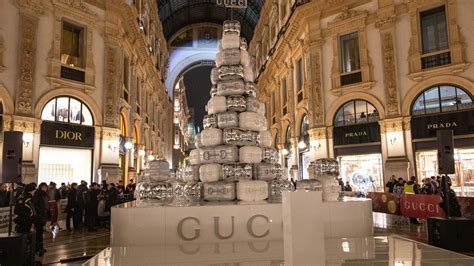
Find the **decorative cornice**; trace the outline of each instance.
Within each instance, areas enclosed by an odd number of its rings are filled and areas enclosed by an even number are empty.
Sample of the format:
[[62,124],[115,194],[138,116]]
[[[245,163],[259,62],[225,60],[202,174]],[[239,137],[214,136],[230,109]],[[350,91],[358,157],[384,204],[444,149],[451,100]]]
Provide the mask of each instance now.
[[82,0],[53,0],[53,4],[55,5],[59,4],[74,8],[75,9],[91,16],[97,17],[99,15],[98,14],[94,12],[86,5],[84,3]]
[[44,8],[42,4],[41,5],[41,0],[16,0],[17,7],[21,9],[22,10],[27,10],[32,12],[37,15],[40,15],[44,13]]

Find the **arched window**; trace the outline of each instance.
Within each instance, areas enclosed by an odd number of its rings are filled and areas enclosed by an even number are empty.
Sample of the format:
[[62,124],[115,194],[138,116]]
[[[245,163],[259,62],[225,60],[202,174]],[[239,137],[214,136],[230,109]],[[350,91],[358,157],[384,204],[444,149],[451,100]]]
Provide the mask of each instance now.
[[308,134],[309,125],[307,115],[304,115],[304,116],[301,121],[300,130],[300,136],[303,136]]
[[285,140],[285,144],[289,144],[291,139],[291,126],[288,126],[286,131]]
[[368,123],[375,122],[379,120],[379,114],[376,108],[370,103],[364,100],[353,100],[344,104],[340,107],[336,113],[334,120],[334,126],[346,126],[351,125]]
[[61,96],[53,99],[48,102],[43,109],[41,119],[44,120],[59,122],[76,124],[92,126],[94,123],[92,115],[89,108],[82,102],[78,99],[66,96]]
[[449,112],[464,110],[474,108],[472,97],[464,90],[458,87],[451,85],[437,85],[422,92],[416,99],[413,103],[412,108],[412,115],[414,116],[431,114]]

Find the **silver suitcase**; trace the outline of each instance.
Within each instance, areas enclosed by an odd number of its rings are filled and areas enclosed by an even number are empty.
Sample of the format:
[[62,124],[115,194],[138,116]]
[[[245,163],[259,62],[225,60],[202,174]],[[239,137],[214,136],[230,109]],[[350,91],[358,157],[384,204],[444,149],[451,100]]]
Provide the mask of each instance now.
[[[231,111],[244,112],[246,109],[246,99],[244,96],[238,95],[227,96],[227,110]],[[241,123],[241,121],[238,122]]]
[[182,177],[183,181],[185,182],[198,181],[199,179],[199,165],[187,165],[184,170]]
[[265,104],[253,97],[247,97],[246,105],[247,111],[249,111],[257,113],[263,116],[265,115]]
[[269,199],[274,200],[280,200],[282,197],[282,193],[285,191],[290,191],[290,192],[295,190],[295,186],[294,186],[293,182],[292,182],[288,180],[276,179],[269,182],[269,190],[270,196],[269,194]]
[[311,179],[308,179],[304,180],[298,180],[296,183],[296,189],[299,190],[317,191],[321,191],[322,189],[322,185],[320,181],[321,180]]
[[256,180],[260,180],[269,181],[279,178],[282,174],[282,170],[280,165],[278,164],[263,163],[259,163],[254,165],[254,177]]
[[253,172],[253,168],[252,164],[224,164],[223,167],[223,180],[226,181],[231,181],[248,180],[252,180]]
[[220,146],[208,147],[204,147],[200,149],[200,163],[204,164],[219,163],[232,163],[238,161],[238,154],[239,152],[237,147],[233,145],[218,145]]
[[255,146],[259,144],[260,138],[260,134],[257,132],[247,130],[243,130],[235,128],[227,128],[223,129],[223,142],[226,144],[230,144],[240,146],[245,146],[250,145]]
[[227,96],[232,95],[241,95],[245,93],[245,85],[243,80],[239,78],[240,79],[225,80],[218,83],[217,88],[217,92],[216,90],[217,95]]
[[262,154],[263,156],[262,161],[267,163],[271,163],[273,164],[278,163],[279,159],[279,154],[277,149],[273,148],[262,148]]
[[217,114],[217,123],[218,127],[222,129],[227,128],[238,127],[239,124],[238,119],[238,114],[234,111],[228,111],[230,112],[226,112]]
[[236,199],[236,187],[234,182],[218,181],[216,182],[211,182],[203,183],[204,191],[204,200],[209,201],[231,201]]

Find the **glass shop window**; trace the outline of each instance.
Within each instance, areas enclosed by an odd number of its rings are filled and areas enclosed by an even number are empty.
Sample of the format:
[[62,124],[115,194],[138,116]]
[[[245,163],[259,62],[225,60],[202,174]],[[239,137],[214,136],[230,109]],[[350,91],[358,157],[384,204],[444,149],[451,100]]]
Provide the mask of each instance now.
[[362,78],[360,62],[359,39],[358,32],[354,32],[352,33],[340,36],[340,59],[341,69],[340,67],[341,75],[341,84],[342,86],[360,82],[362,81]]
[[346,103],[341,107],[339,109],[336,113],[334,120],[334,126],[344,126],[358,124],[368,123],[375,122],[379,120],[379,114],[376,108],[370,103],[366,101],[362,100],[353,100]]
[[450,85],[436,85],[436,86],[429,88],[420,94],[417,99],[413,102],[412,109],[412,116],[421,115],[457,111],[469,109],[474,108],[473,102],[471,96],[467,92],[460,88]]
[[57,97],[48,102],[43,109],[41,117],[42,120],[45,120],[59,122],[93,126],[93,118],[89,108],[82,102],[74,98],[70,97]]
[[451,63],[447,25],[445,5],[429,10],[420,13],[421,40],[422,42],[422,68],[424,69],[443,65]]

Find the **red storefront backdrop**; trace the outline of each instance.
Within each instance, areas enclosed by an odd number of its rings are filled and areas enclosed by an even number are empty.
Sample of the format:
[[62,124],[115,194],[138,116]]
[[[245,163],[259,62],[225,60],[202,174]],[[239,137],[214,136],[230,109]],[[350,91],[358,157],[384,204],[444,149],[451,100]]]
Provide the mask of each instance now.
[[400,211],[403,216],[419,218],[424,219],[431,217],[445,217],[444,210],[440,207],[441,197],[438,195],[425,195],[407,194],[403,194],[400,199]]
[[[441,199],[439,195],[404,194],[399,199],[390,193],[374,192],[368,193],[368,197],[372,199],[373,209],[374,212],[378,212],[411,217],[422,218],[444,216],[444,211],[439,205]],[[474,219],[474,197],[456,197],[461,207],[462,217],[470,219]]]

